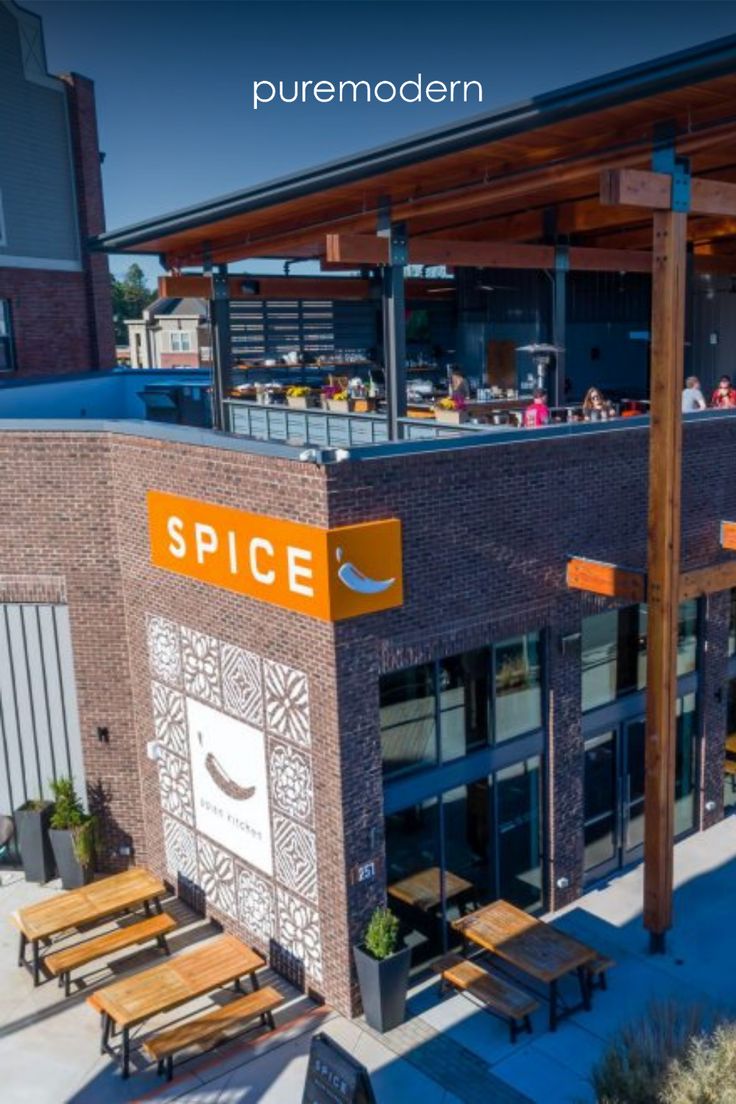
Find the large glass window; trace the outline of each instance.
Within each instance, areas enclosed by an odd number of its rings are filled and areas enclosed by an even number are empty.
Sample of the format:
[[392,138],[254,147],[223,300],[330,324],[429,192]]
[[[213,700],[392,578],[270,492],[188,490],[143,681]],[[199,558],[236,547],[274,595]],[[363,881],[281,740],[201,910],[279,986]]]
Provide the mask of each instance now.
[[0,372],[10,372],[15,370],[15,352],[12,328],[12,321],[10,303],[7,299],[0,299]]
[[542,724],[542,701],[539,633],[532,633],[431,663],[384,675],[380,681],[380,717],[384,775],[393,776],[462,757],[475,750],[539,729]]
[[501,742],[541,726],[541,677],[539,657],[539,634],[526,634],[496,645],[494,649],[495,667],[495,741]]
[[724,810],[736,809],[736,678],[731,678],[728,683],[727,716],[727,725],[726,744],[724,752]]
[[[582,619],[582,706],[585,711],[604,705],[630,692],[644,689],[646,685],[647,606],[640,604]],[[695,599],[680,603],[678,629],[677,674],[682,675],[695,670],[697,662],[698,622],[698,604]]]
[[380,680],[380,721],[384,774],[396,774],[436,763],[436,721],[435,664],[425,664],[385,675]]
[[677,735],[675,797],[675,834],[679,835],[692,829],[695,823],[695,802],[697,723],[696,694],[689,694],[677,699]]
[[455,938],[448,925],[468,908],[475,908],[501,897],[524,909],[535,910],[542,905],[541,814],[541,758],[536,756],[507,767],[387,816],[385,824],[388,898],[392,909],[400,916],[408,943],[414,948],[414,964],[438,953]]
[[730,592],[730,610],[729,627],[728,650],[729,657],[736,654],[736,588],[732,588]]

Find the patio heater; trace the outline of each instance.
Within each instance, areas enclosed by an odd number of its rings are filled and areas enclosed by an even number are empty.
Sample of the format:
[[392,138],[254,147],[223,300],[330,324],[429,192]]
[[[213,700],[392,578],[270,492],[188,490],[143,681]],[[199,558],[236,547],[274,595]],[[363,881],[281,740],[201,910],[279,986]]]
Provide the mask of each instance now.
[[[530,353],[535,369],[537,387],[549,392],[548,379],[552,358],[556,360],[559,353],[564,352],[564,348],[552,344],[538,343],[534,343],[518,347],[516,351]],[[555,394],[552,398],[554,405],[559,405],[560,397],[560,381],[556,378],[555,385]]]

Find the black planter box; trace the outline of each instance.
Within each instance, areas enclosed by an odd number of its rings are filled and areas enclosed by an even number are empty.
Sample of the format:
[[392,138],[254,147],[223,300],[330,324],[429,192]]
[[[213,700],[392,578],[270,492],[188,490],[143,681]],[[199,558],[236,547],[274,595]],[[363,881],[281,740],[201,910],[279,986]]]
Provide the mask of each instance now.
[[21,857],[26,881],[43,883],[53,879],[55,872],[55,864],[49,837],[49,823],[53,809],[53,803],[45,802],[41,808],[32,808],[22,807],[14,812],[14,820],[17,844]]
[[370,1027],[382,1033],[399,1026],[404,1020],[411,952],[411,947],[403,948],[387,958],[380,960],[375,959],[359,946],[354,946],[354,954],[365,1018]]
[[91,881],[93,872],[91,866],[84,867],[79,861],[75,853],[73,831],[66,829],[50,829],[49,834],[58,872],[64,889],[73,889],[81,887]]

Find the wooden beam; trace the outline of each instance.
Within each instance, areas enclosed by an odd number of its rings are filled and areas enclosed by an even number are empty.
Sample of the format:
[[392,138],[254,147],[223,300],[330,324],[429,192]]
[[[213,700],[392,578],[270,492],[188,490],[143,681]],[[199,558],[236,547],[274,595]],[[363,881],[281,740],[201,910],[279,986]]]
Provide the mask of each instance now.
[[725,549],[736,551],[736,522],[722,521],[721,526],[720,540],[721,546]]
[[610,597],[619,598],[633,603],[646,602],[646,574],[642,571],[627,569],[599,561],[578,557],[568,559],[566,577],[568,587]]
[[676,740],[677,653],[681,508],[681,393],[683,376],[686,268],[687,214],[657,210],[653,217],[654,226],[652,289],[651,405],[649,457],[647,708],[646,720],[644,871],[644,926],[649,930],[652,950],[663,950],[665,933],[672,925],[672,906]]
[[[626,205],[657,210],[668,210],[671,204],[671,178],[669,174],[629,168],[603,170],[600,180],[600,200],[603,205]],[[736,217],[736,183],[693,177],[691,181],[690,213],[698,215],[723,216]]]
[[736,587],[736,560],[712,565],[682,573],[680,577],[679,596],[680,601],[698,598],[720,591]]
[[[230,300],[297,299],[364,300],[369,298],[372,290],[370,281],[357,277],[261,276],[230,276],[229,280]],[[205,275],[167,275],[158,278],[158,296],[164,298],[198,298],[207,299],[211,297],[211,279]],[[455,285],[449,280],[410,278],[405,281],[407,298],[420,299],[430,296],[435,297],[435,289],[442,288],[455,292]],[[256,295],[241,289],[245,279],[257,281],[260,290]]]
[[[474,242],[462,240],[444,240],[432,238],[409,238],[409,259],[412,264],[529,269],[546,269],[554,267],[554,250],[553,246],[508,242]],[[362,235],[331,234],[326,237],[326,260],[328,264],[358,265],[365,264],[381,265],[388,263],[386,242],[376,236]],[[569,251],[570,268],[578,270],[651,272],[651,253],[572,246]]]

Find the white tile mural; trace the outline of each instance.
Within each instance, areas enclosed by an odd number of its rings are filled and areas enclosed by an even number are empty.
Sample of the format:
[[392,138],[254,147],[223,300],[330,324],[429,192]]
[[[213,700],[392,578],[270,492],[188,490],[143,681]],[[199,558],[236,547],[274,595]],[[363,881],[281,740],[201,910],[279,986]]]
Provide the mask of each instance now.
[[304,827],[282,816],[274,815],[274,852],[277,878],[284,885],[313,902],[317,901],[317,878],[315,837],[313,833]]
[[238,915],[245,927],[267,943],[276,933],[273,891],[268,881],[250,870],[240,869],[238,880]]
[[199,882],[208,902],[231,917],[236,917],[235,882],[235,870],[233,857],[200,836],[198,847],[199,869]]
[[259,728],[263,727],[263,699],[261,665],[260,658],[254,654],[229,644],[221,644],[223,705],[226,711]]
[[191,775],[188,761],[164,748],[160,748],[157,760],[162,807],[164,811],[174,815],[187,824],[193,827],[194,821]]
[[283,664],[265,660],[264,665],[266,710],[266,722],[269,730],[307,748],[311,741],[309,725],[309,706],[307,680],[306,675]]
[[188,755],[188,742],[184,698],[182,694],[153,680],[152,685],[153,717],[156,739],[165,747],[176,754],[184,756]]
[[167,870],[174,881],[180,877],[200,888],[211,907],[232,918],[266,946],[273,941],[302,966],[306,977],[319,984],[323,973],[319,915],[308,680],[305,673],[159,616],[149,616],[147,625],[155,742]]
[[270,764],[271,794],[274,805],[282,812],[302,822],[311,823],[313,816],[313,783],[310,757],[305,753],[287,745],[270,740]]
[[185,691],[189,694],[214,705],[221,705],[221,694],[218,643],[216,639],[205,634],[182,628],[181,634],[182,650],[182,661]]
[[318,981],[322,981],[322,956],[319,917],[316,910],[279,887],[277,893],[277,905],[279,942],[292,956],[303,963],[306,973]]
[[178,626],[163,618],[150,616],[147,627],[149,648],[149,662],[152,675],[157,679],[170,685],[181,686],[181,654],[179,632]]
[[167,870],[175,881],[180,874],[190,881],[195,881],[197,877],[197,861],[195,835],[192,830],[171,816],[163,815],[164,840]]

